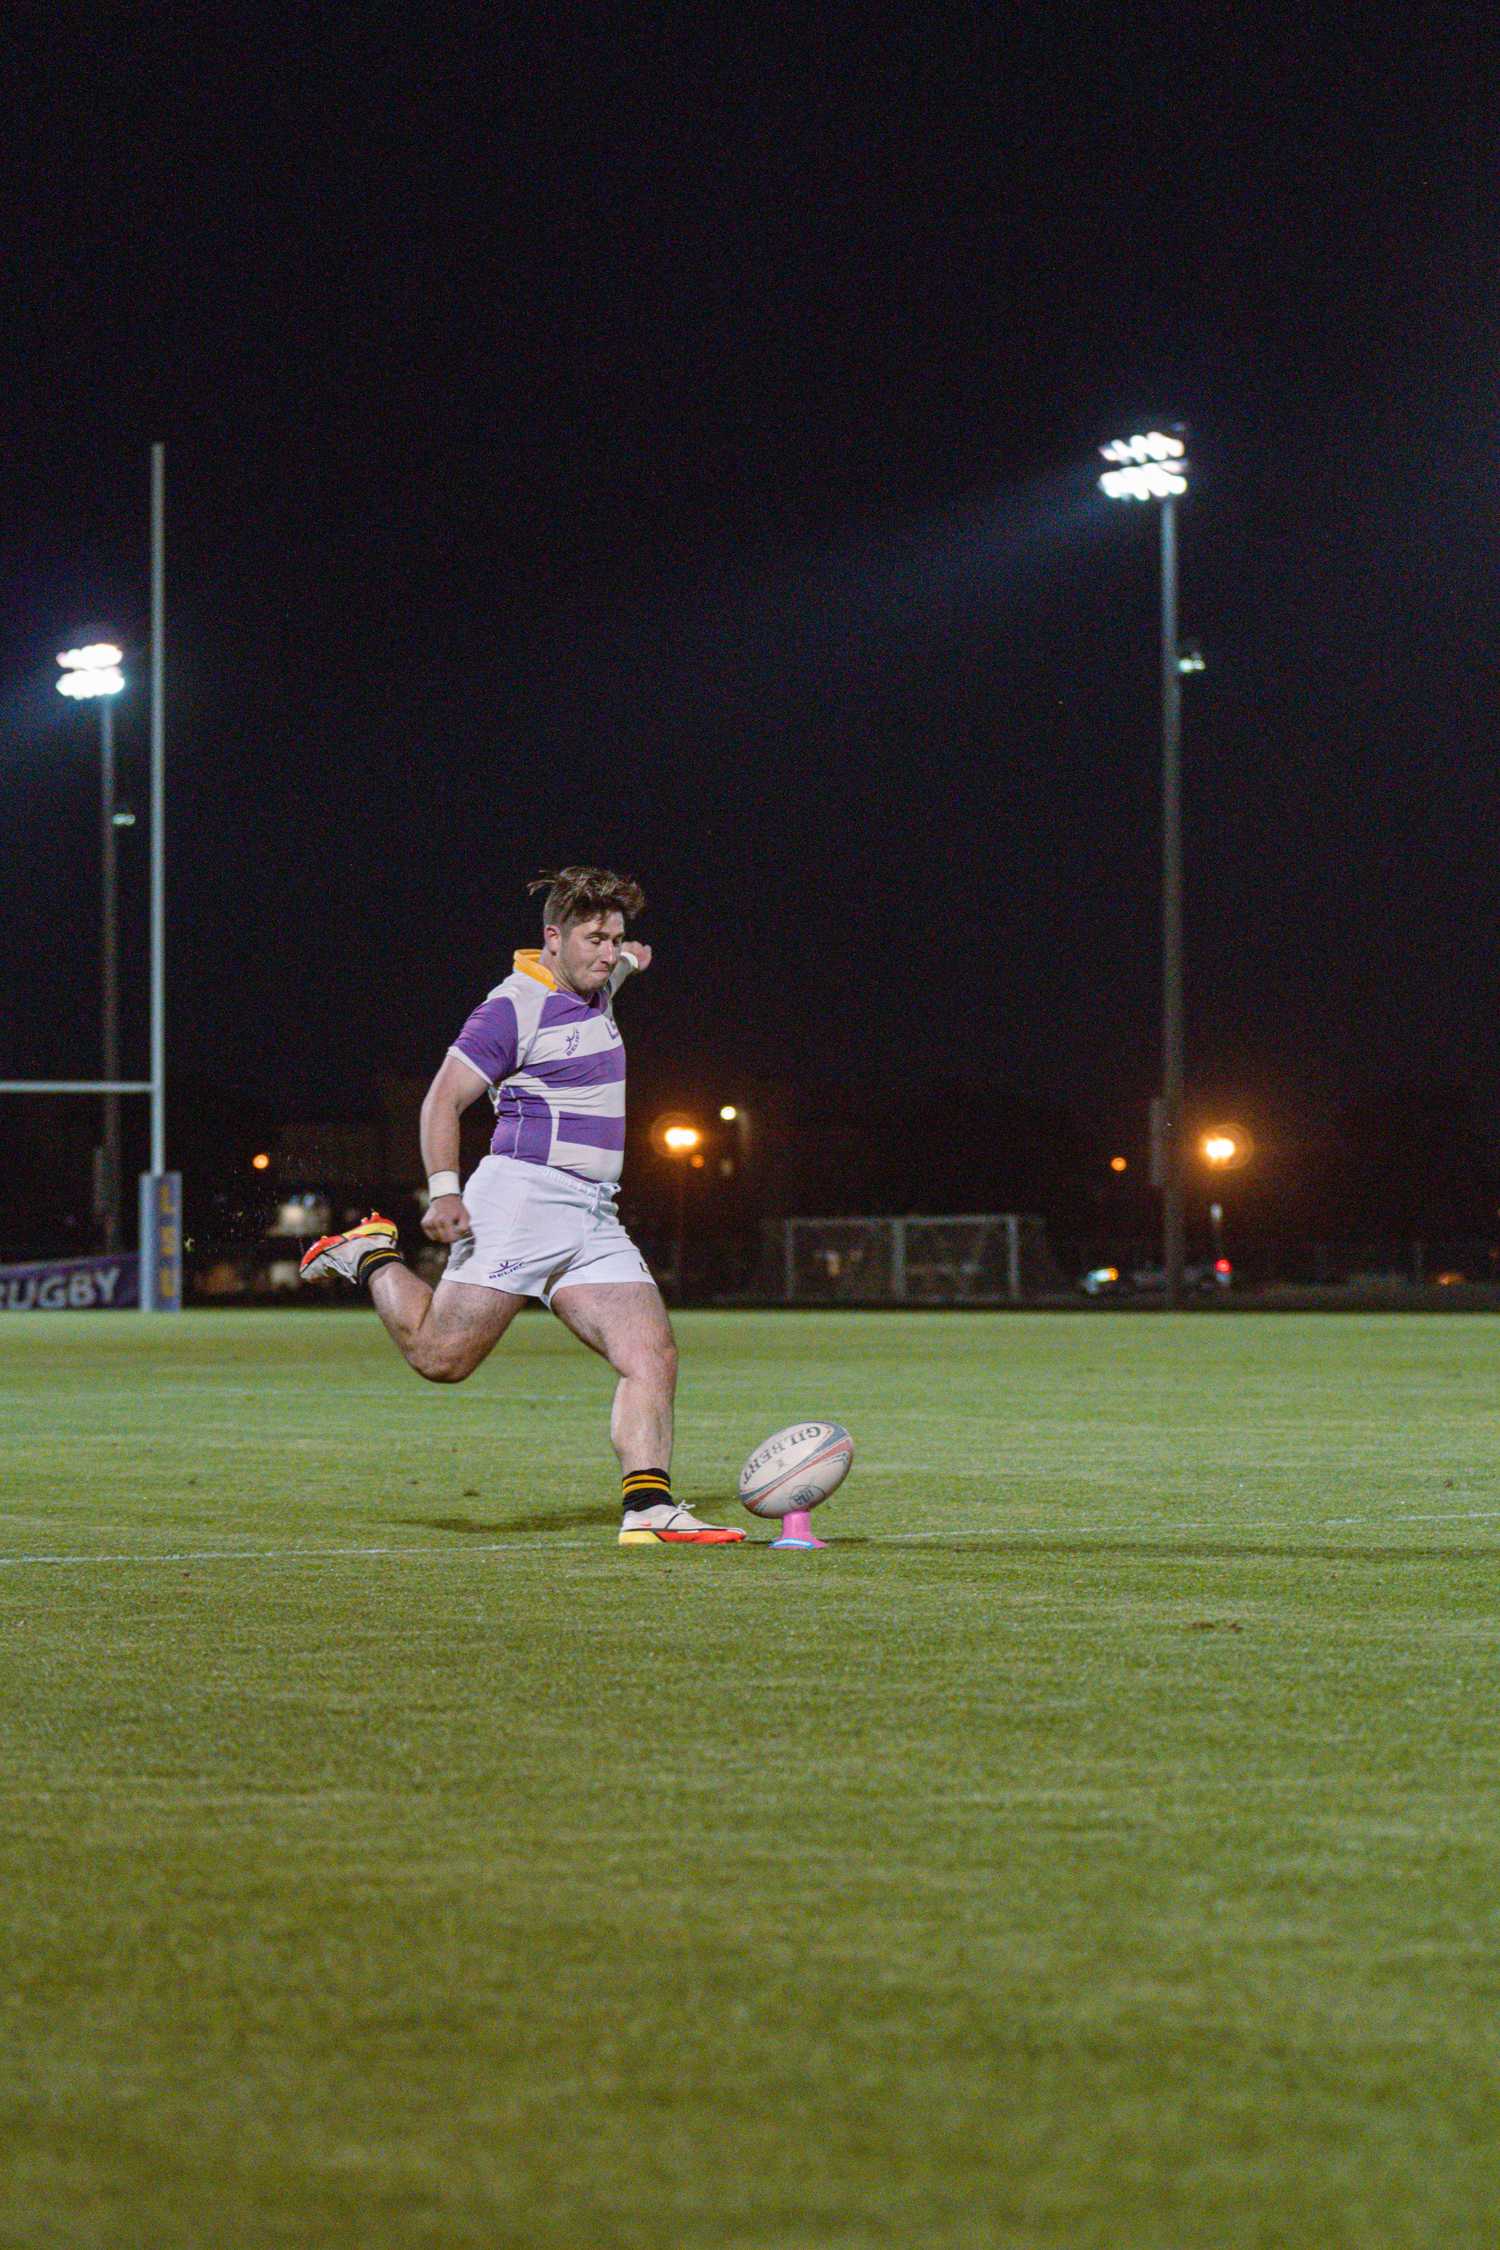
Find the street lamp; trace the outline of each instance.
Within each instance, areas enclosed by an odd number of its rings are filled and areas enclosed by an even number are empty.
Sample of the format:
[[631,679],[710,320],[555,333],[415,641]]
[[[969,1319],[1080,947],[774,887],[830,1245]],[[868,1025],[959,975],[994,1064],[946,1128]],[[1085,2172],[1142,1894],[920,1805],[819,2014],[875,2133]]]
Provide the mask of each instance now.
[[[119,824],[114,798],[113,700],[125,687],[122,652],[114,644],[101,642],[59,652],[58,692],[73,701],[97,700],[99,706],[101,754],[101,826],[103,869],[103,936],[102,940],[104,1080],[113,1089],[119,1080],[118,997],[116,910],[116,828]],[[114,1255],[119,1248],[121,1159],[119,1096],[112,1090],[104,1094],[104,1133],[99,1202],[106,1255]]]
[[726,1101],[719,1106],[718,1115],[722,1124],[731,1129],[734,1155],[721,1160],[720,1170],[727,1176],[734,1169],[744,1170],[749,1164],[754,1153],[758,1124],[758,1113],[735,1101]]
[[1152,1139],[1163,1197],[1163,1260],[1167,1305],[1175,1309],[1182,1300],[1184,1259],[1184,1190],[1181,1130],[1184,1078],[1182,923],[1181,736],[1181,649],[1178,641],[1176,503],[1188,491],[1188,466],[1181,428],[1166,433],[1155,429],[1099,448],[1109,466],[1098,481],[1108,498],[1158,503],[1161,521],[1161,672],[1163,843],[1162,914],[1163,946],[1163,1074]]
[[1204,1161],[1216,1170],[1240,1170],[1248,1163],[1254,1152],[1254,1141],[1247,1129],[1238,1124],[1226,1123],[1211,1126],[1199,1137],[1199,1152]]
[[[1211,1127],[1201,1135],[1198,1145],[1200,1156],[1212,1172],[1220,1173],[1240,1170],[1250,1161],[1254,1148],[1253,1138],[1241,1125],[1225,1124]],[[1224,1207],[1217,1196],[1208,1204],[1215,1269],[1223,1277],[1227,1277],[1228,1269],[1224,1259],[1223,1234]]]
[[681,1113],[669,1113],[655,1121],[650,1135],[658,1152],[673,1161],[676,1173],[674,1272],[674,1291],[679,1300],[683,1293],[685,1262],[686,1204],[686,1177],[690,1162],[701,1167],[704,1134],[692,1120]]

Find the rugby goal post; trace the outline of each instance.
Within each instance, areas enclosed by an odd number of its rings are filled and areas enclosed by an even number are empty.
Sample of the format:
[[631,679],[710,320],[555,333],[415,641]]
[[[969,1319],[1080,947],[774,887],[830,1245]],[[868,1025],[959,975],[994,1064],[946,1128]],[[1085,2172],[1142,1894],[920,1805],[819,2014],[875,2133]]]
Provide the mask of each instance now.
[[146,1080],[0,1080],[0,1094],[104,1095],[145,1094],[151,1096],[150,1169],[139,1176],[139,1305],[145,1311],[180,1310],[182,1293],[181,1174],[165,1169],[165,698],[164,673],[165,604],[165,444],[155,441],[150,448],[150,630],[149,653],[150,818],[150,925],[149,952],[151,1077]]
[[[183,1263],[181,1172],[154,1170],[139,1174],[139,1221],[138,1282],[133,1282],[134,1300],[144,1312],[181,1311]],[[152,1094],[153,1098],[153,1145],[160,1109],[160,1087],[158,1081],[88,1080],[44,1081],[0,1080],[0,1094],[34,1095],[39,1094],[86,1095]],[[128,1256],[87,1261],[106,1267],[130,1266]],[[64,1260],[60,1265],[76,1265],[84,1261]]]
[[790,1218],[781,1222],[780,1295],[786,1303],[1015,1304],[1059,1288],[1060,1277],[1039,1215],[983,1214]]

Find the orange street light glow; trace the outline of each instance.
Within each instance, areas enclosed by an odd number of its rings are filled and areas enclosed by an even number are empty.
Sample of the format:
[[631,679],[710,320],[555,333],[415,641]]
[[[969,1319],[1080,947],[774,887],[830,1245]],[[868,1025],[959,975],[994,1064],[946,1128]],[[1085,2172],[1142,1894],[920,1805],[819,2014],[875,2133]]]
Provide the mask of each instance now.
[[1231,1163],[1239,1152],[1238,1143],[1234,1137],[1226,1133],[1210,1133],[1203,1138],[1201,1145],[1203,1157],[1211,1164],[1223,1165]]
[[685,1154],[697,1148],[702,1137],[696,1127],[682,1125],[671,1125],[666,1128],[662,1136],[666,1149],[673,1154]]
[[252,1156],[252,1168],[260,1172],[269,1169],[271,1160],[269,1154],[261,1152]]
[[727,1104],[720,1107],[719,1116],[722,1122],[734,1122],[738,1117],[739,1113],[737,1107],[732,1104]]
[[1117,1155],[1110,1159],[1110,1170],[1118,1174],[1123,1173],[1128,1169],[1128,1161],[1122,1156]]

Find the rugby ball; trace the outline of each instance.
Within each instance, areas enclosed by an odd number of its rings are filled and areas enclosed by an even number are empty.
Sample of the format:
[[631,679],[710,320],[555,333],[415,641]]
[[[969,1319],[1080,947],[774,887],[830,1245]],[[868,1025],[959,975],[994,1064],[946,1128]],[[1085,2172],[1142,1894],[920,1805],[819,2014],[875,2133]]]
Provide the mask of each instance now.
[[820,1504],[842,1483],[852,1463],[852,1439],[844,1426],[832,1421],[806,1421],[789,1426],[765,1440],[748,1458],[739,1475],[739,1495],[747,1510],[759,1517],[778,1520]]

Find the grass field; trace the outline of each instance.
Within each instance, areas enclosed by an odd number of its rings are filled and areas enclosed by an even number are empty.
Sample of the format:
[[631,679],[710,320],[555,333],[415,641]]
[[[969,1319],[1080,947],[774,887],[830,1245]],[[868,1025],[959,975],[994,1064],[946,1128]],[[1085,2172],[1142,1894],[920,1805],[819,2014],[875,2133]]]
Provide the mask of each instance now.
[[0,2241],[7,2245],[712,2250],[1018,2245],[1134,2250],[1491,2245],[1500,2237],[1500,1328],[1484,1318],[688,1315],[678,1489],[734,1521],[733,1473],[753,1442],[794,1415],[838,1414],[856,1434],[855,1474],[819,1520],[827,1552],[618,1550],[604,1370],[538,1315],[466,1387],[434,1391],[407,1374],[367,1314],[14,1317],[1,1328]]

